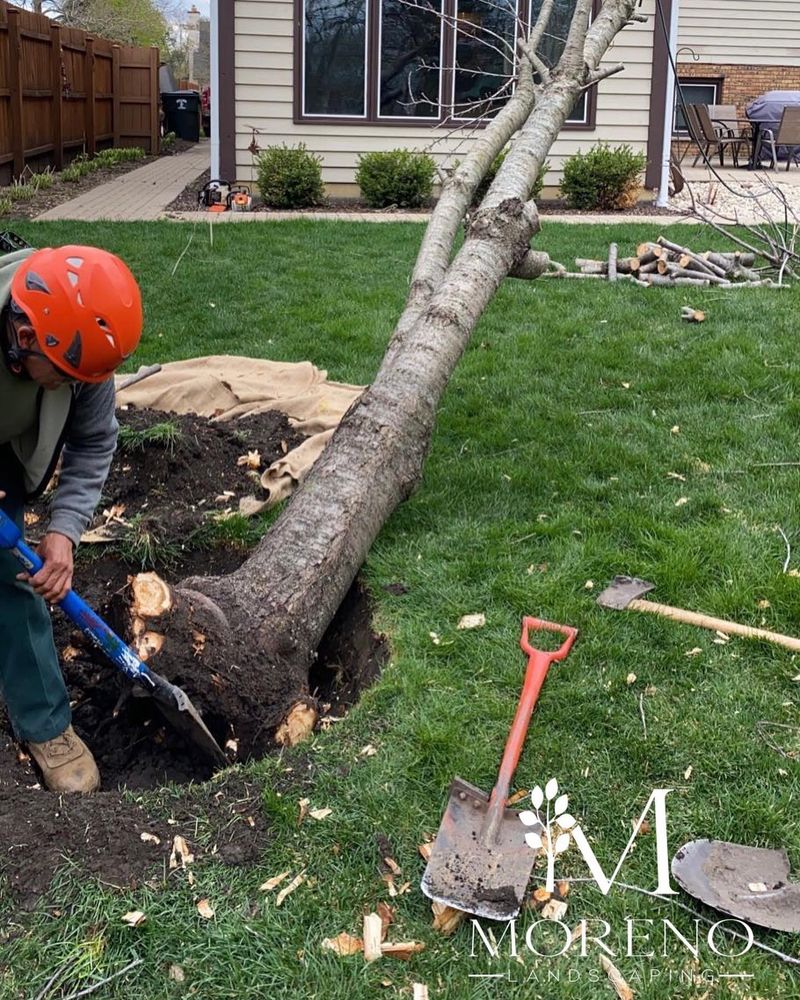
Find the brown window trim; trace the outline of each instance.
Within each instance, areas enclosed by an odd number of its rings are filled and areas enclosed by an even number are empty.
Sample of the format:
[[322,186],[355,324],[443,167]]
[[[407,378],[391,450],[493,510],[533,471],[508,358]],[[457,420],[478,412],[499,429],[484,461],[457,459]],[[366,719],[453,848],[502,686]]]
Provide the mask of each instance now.
[[[395,118],[379,117],[375,112],[377,105],[377,76],[373,69],[379,64],[377,17],[369,17],[368,22],[366,82],[366,117],[304,115],[302,106],[303,40],[303,0],[294,0],[293,79],[293,123],[308,125],[338,125],[370,127],[427,128],[484,128],[489,122],[457,118],[445,114],[438,117],[420,118],[411,117]],[[442,49],[444,65],[441,70],[441,93],[448,95],[452,89],[455,36],[454,25],[448,25]],[[587,97],[587,122],[566,122],[561,131],[593,132],[596,128],[597,84],[589,89]],[[445,18],[449,21],[454,18],[455,0],[443,0]],[[366,0],[367,3],[377,7],[381,0]],[[595,0],[594,13],[599,9],[599,1]],[[441,105],[446,108],[447,104],[444,100]]]

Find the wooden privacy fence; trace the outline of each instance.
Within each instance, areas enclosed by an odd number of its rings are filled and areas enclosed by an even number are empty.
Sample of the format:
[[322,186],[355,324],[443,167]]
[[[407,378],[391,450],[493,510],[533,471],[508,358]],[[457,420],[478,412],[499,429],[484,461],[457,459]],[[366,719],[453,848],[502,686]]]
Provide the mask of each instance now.
[[159,48],[123,46],[76,29],[58,25],[45,16],[23,10],[0,0],[0,175],[20,176],[29,161],[38,160],[62,169],[66,153],[85,150],[89,155],[106,146],[140,146],[151,154],[159,151]]

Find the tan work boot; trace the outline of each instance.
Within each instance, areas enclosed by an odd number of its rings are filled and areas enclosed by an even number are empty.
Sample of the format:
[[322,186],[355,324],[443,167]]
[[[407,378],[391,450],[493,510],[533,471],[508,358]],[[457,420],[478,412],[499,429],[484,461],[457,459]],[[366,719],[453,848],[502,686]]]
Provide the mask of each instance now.
[[91,752],[70,725],[62,734],[48,741],[38,743],[28,742],[28,749],[41,770],[45,786],[51,791],[89,793],[98,790],[100,786],[100,775]]

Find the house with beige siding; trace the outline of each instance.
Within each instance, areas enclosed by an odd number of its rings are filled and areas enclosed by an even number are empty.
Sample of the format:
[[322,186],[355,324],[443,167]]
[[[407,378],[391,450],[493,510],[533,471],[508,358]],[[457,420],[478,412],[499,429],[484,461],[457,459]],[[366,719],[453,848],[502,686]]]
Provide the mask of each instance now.
[[744,116],[746,106],[756,97],[770,90],[800,91],[800,3],[796,0],[680,0],[678,44],[678,74],[685,101],[696,103],[735,105],[740,117]]
[[[331,196],[356,197],[355,170],[361,153],[399,148],[429,151],[442,167],[465,153],[484,119],[502,101],[502,89],[513,75],[517,26],[535,20],[541,0],[212,0],[212,76],[216,81],[218,128],[212,138],[220,176],[246,182],[254,180],[254,151],[270,144],[303,144],[322,159],[323,178]],[[627,144],[647,156],[646,187],[653,189],[659,181],[665,123],[672,123],[666,107],[670,61],[668,31],[674,4],[679,3],[677,50],[679,73],[689,99],[738,104],[767,89],[800,88],[800,3],[796,0],[643,0],[640,9],[647,21],[630,25],[618,35],[604,62],[625,64],[625,71],[601,81],[579,102],[550,152],[546,189],[555,190],[566,158],[599,142]],[[545,55],[552,63],[559,55],[576,0],[556,0]]]

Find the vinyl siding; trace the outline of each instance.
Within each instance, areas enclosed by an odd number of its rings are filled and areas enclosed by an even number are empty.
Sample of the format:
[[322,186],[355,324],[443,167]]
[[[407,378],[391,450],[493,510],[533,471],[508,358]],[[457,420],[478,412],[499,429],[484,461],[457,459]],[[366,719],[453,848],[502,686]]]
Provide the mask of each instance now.
[[[430,151],[442,166],[451,158],[463,155],[470,140],[463,131],[454,132],[417,125],[379,125],[294,123],[293,118],[293,3],[289,0],[236,0],[235,11],[236,164],[238,180],[254,180],[252,158],[247,149],[256,128],[258,145],[303,143],[323,159],[323,177],[327,184],[353,184],[358,157],[362,153],[400,147],[425,149],[438,135],[439,139]],[[625,72],[601,82],[597,98],[596,129],[563,131],[547,157],[552,168],[545,181],[549,185],[559,183],[563,160],[580,149],[585,151],[601,140],[614,144],[628,143],[641,152],[646,152],[651,81],[653,32],[655,0],[644,0],[643,13],[650,15],[648,23],[628,26],[618,37],[607,55],[608,64],[625,63]]]
[[[681,0],[679,18],[679,47],[688,46],[699,56],[701,63],[737,65],[779,65],[800,66],[800,3],[796,0]],[[681,58],[688,59],[688,53],[682,53]]]

